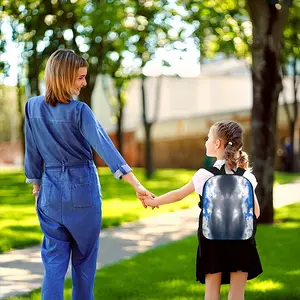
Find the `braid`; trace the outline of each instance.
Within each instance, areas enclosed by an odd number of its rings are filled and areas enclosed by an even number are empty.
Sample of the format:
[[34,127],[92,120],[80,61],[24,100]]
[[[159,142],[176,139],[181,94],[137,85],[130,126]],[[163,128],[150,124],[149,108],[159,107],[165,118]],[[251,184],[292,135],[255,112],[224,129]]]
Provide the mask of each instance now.
[[224,145],[224,158],[228,167],[232,169],[239,167],[246,169],[248,168],[248,157],[247,153],[242,150],[243,144],[243,132],[241,126],[237,122],[231,121],[219,121],[213,125],[214,131],[217,137],[223,141]]

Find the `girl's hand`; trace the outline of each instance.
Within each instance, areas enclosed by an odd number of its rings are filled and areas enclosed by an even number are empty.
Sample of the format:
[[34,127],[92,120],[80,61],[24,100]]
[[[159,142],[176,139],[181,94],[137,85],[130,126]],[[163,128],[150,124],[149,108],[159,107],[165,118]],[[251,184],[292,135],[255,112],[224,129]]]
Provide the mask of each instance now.
[[149,198],[153,199],[155,196],[156,198],[156,196],[146,189],[141,185],[140,185],[134,190],[136,190],[136,194],[139,199],[142,203],[142,204],[146,209],[147,207],[147,206],[145,202],[145,199],[149,197]]
[[156,200],[157,199],[154,199],[150,197],[146,197],[144,200],[144,201],[146,205],[151,207],[154,208],[156,207],[159,208],[158,204]]

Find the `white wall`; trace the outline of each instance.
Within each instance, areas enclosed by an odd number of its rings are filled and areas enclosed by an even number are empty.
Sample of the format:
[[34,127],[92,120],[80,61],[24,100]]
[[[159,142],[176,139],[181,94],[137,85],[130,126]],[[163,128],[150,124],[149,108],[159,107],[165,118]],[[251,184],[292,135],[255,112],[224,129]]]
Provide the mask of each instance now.
[[[155,126],[154,137],[166,137],[189,132],[199,132],[199,126],[203,126],[195,120],[200,116],[214,116],[223,113],[228,113],[230,117],[234,112],[247,111],[247,115],[252,107],[252,82],[250,76],[223,76],[207,75],[194,78],[162,77],[161,99],[158,117],[158,124]],[[143,133],[142,122],[141,81],[138,79],[134,79],[128,88],[127,95],[128,102],[124,109],[124,131],[136,131],[138,138],[142,138]],[[97,117],[108,132],[115,131],[115,124],[112,123],[112,111],[106,98],[113,94],[113,88],[104,94],[102,81],[98,78],[95,90],[92,99],[92,107]],[[152,120],[155,107],[156,93],[156,88],[159,77],[149,77],[146,81],[148,119]],[[291,79],[285,79],[284,84],[286,91],[288,102],[292,102],[292,84]],[[171,120],[178,122],[175,127]],[[169,126],[166,124],[173,124]]]

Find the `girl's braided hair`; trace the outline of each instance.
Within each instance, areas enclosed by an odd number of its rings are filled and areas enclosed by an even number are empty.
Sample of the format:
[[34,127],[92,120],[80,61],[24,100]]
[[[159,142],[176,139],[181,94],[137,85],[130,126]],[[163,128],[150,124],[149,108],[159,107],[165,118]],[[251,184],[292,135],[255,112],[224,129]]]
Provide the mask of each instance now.
[[222,140],[224,144],[224,148],[225,152],[224,158],[228,167],[231,169],[233,169],[240,167],[248,170],[249,162],[247,153],[242,150],[243,144],[243,131],[241,127],[237,122],[229,120],[221,121],[215,123],[212,128],[214,133],[215,137]]

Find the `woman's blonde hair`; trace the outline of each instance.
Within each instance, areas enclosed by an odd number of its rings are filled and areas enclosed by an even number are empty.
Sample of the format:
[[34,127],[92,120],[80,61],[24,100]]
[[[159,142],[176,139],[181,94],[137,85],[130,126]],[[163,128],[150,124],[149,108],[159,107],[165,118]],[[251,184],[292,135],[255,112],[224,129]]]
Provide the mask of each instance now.
[[229,168],[232,169],[239,167],[246,169],[249,167],[249,162],[247,153],[242,150],[243,144],[243,131],[241,127],[237,122],[229,120],[230,121],[221,121],[217,122],[212,126],[212,130],[215,138],[222,140],[224,144],[224,149],[225,151],[224,158]]
[[71,100],[73,94],[74,96],[74,86],[78,73],[78,69],[82,67],[88,67],[87,61],[82,57],[76,54],[73,50],[63,49],[59,49],[54,52],[50,57],[47,62],[45,72],[45,76],[46,92],[45,99],[48,104],[55,106],[58,102],[63,103],[69,103]]

